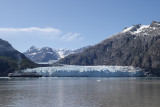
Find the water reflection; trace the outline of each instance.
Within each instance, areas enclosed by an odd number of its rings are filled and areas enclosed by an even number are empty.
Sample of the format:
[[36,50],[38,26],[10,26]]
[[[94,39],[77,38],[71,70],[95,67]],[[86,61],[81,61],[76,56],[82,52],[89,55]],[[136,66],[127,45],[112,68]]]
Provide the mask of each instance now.
[[66,107],[159,107],[160,103],[159,101],[160,89],[160,79],[156,79],[136,78],[68,78],[53,78],[49,77],[51,78],[11,78],[13,79],[6,78],[4,79],[0,78],[0,107],[10,106],[11,107]]

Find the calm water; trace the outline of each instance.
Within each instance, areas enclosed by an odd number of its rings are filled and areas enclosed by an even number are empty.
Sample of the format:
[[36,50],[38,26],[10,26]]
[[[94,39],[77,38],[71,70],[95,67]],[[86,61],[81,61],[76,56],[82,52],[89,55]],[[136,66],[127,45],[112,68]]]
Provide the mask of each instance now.
[[135,78],[76,78],[72,77],[62,78],[57,78],[48,77],[44,78],[0,78],[0,107],[160,107],[160,79],[156,78],[157,79]]

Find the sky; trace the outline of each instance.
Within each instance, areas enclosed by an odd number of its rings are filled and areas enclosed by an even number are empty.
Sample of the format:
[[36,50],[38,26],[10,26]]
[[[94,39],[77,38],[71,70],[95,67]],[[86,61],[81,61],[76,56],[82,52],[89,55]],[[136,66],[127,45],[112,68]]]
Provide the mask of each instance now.
[[0,38],[5,40],[12,44],[14,48],[21,52],[23,52],[30,48],[33,45],[39,48],[46,47],[50,47],[56,49],[62,48],[69,49],[75,49],[86,46],[90,45],[94,45],[109,37],[110,36],[122,31],[125,28],[137,24],[149,25],[153,20],[160,21],[160,16],[159,12],[160,8],[160,0],[0,0]]

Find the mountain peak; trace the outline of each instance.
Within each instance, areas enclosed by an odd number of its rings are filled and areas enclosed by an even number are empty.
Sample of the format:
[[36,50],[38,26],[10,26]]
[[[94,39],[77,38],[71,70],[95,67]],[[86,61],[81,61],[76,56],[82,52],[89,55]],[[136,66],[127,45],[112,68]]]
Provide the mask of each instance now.
[[34,46],[31,46],[30,49],[38,49]]
[[53,49],[49,47],[44,47],[40,49],[43,51],[53,51]]
[[37,52],[38,50],[35,46],[31,46],[25,53],[28,53]]
[[160,27],[160,22],[156,21],[152,21],[152,24],[151,22],[150,27]]

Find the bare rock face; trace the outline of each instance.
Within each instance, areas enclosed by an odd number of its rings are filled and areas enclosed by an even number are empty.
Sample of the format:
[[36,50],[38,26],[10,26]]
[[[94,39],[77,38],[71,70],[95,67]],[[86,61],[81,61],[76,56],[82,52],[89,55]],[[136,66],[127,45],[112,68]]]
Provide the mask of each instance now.
[[135,25],[125,29],[123,31],[104,40],[98,44],[94,46],[90,47],[83,52],[77,54],[73,54],[68,56],[63,59],[62,59],[58,62],[63,64],[78,65],[112,65],[129,66],[133,66],[142,68],[149,72],[151,72],[153,75],[160,76],[160,22],[153,21],[150,25],[146,26],[147,25]]

